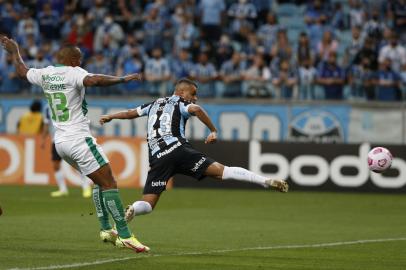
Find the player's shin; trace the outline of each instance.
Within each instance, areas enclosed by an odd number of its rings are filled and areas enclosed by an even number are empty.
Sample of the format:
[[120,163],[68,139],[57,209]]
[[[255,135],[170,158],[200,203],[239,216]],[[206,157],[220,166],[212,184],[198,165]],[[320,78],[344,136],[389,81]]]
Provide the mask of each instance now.
[[236,180],[249,182],[261,185],[265,187],[266,185],[265,180],[266,182],[267,178],[256,174],[243,168],[239,167],[230,167],[224,166],[224,169],[222,179],[225,180],[229,180],[233,179]]
[[103,196],[101,189],[98,185],[94,185],[92,194],[93,196],[93,200],[96,210],[97,217],[98,217],[101,228],[101,230],[108,230],[112,229],[112,227],[109,221],[109,217],[108,212],[104,203]]
[[65,193],[67,193],[68,192],[67,187],[64,176],[64,174],[61,168],[59,170],[55,172],[55,178],[60,192]]
[[55,172],[54,177],[55,175],[56,182],[58,186],[58,190],[50,193],[51,197],[60,197],[67,196],[68,194],[68,189],[64,178],[64,174],[61,168],[59,170]]
[[92,195],[91,181],[85,175],[81,174],[82,193],[82,196],[85,198],[90,198]]
[[131,234],[128,228],[126,220],[125,221],[124,211],[120,197],[117,189],[108,189],[110,190],[106,190],[102,191],[104,203],[106,207],[112,216],[116,225],[117,230],[118,234],[121,238],[127,238],[131,237]]
[[286,181],[280,180],[269,179],[265,177],[259,175],[240,167],[230,167],[224,166],[224,170],[223,172],[222,179],[225,180],[231,179],[249,182],[254,183],[261,185],[266,188],[270,188],[275,189],[281,192],[288,192],[289,187]]

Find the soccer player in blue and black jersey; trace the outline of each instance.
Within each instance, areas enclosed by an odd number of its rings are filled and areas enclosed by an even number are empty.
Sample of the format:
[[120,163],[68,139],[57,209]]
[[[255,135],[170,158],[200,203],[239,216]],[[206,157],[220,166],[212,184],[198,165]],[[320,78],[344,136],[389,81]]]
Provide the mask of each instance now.
[[259,184],[267,188],[273,188],[282,192],[288,192],[288,184],[282,180],[274,180],[258,175],[241,167],[229,167],[219,163],[202,153],[194,149],[185,138],[185,125],[189,117],[195,116],[210,129],[211,133],[206,138],[205,143],[215,143],[217,139],[217,129],[203,108],[195,104],[197,100],[197,84],[189,79],[180,79],[175,86],[175,90],[172,96],[158,99],[150,103],[142,105],[134,109],[113,114],[101,116],[99,123],[103,124],[115,119],[132,119],[143,116],[148,116],[148,139],[150,168],[144,189],[142,200],[137,201],[127,207],[126,214],[127,223],[135,216],[150,213],[157,203],[161,194],[166,188],[167,181],[177,173],[194,177],[199,180],[206,176],[210,176],[220,180],[227,180],[232,179]]

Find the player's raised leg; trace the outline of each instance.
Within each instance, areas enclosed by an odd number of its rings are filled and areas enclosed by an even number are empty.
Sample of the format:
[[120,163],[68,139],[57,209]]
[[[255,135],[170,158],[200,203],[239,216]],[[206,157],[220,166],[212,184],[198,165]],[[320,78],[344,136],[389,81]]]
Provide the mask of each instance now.
[[213,162],[205,171],[204,175],[213,177],[217,179],[226,180],[236,180],[248,182],[258,184],[263,186],[267,188],[272,188],[277,190],[281,192],[288,192],[289,187],[286,181],[282,180],[270,179],[260,175],[254,173],[246,169],[239,167],[231,167],[225,166],[217,162]]
[[[238,180],[258,184],[267,188],[272,188],[277,190],[281,192],[288,192],[288,185],[286,181],[282,180],[275,180],[271,179],[261,176],[243,168],[239,167],[228,167],[221,164],[217,162],[212,162],[206,169],[203,174],[206,176],[210,176],[222,180]],[[127,206],[125,216],[128,223],[136,216],[148,214],[152,212],[158,201],[160,197],[160,193],[155,194],[144,194],[141,200],[137,201],[132,204]],[[147,183],[151,182],[147,180]]]
[[162,193],[166,188],[167,183],[176,172],[176,168],[175,163],[176,158],[172,155],[168,155],[165,159],[166,161],[158,159],[152,165],[148,173],[144,188],[142,199],[137,201],[126,207],[126,214],[125,216],[128,223],[136,216],[143,215],[151,213],[157,204]]

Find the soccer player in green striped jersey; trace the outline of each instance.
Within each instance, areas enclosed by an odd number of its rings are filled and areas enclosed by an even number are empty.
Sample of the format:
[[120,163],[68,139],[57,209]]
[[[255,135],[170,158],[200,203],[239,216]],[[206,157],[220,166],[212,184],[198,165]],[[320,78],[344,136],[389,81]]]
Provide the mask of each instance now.
[[[101,147],[97,144],[96,140],[91,134],[89,126],[90,121],[87,116],[87,105],[85,99],[85,87],[108,86],[142,79],[140,74],[132,74],[121,77],[98,74],[91,74],[79,67],[82,59],[82,53],[78,47],[70,45],[64,46],[58,51],[57,58],[58,64],[39,69],[27,68],[20,54],[18,45],[15,41],[4,36],[0,36],[0,41],[3,47],[12,57],[16,71],[20,78],[28,80],[32,84],[39,85],[43,90],[51,111],[51,118],[56,131],[54,140],[57,152],[62,158],[92,180],[95,184],[93,196],[97,214],[101,227],[100,237],[104,241],[109,241],[114,243],[118,246],[129,248],[137,252],[145,252],[150,249],[138,241],[130,231],[124,217],[124,211],[115,180],[113,176],[109,162]],[[116,225],[116,230],[110,225],[108,212],[111,215]]]

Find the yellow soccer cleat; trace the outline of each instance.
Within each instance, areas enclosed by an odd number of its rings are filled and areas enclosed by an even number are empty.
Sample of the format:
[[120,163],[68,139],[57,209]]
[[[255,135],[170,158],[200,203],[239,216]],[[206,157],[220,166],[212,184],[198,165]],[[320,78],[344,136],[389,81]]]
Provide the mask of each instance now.
[[86,187],[88,188],[84,188],[82,191],[82,194],[83,198],[88,198],[92,197],[92,188],[90,187]]
[[100,239],[104,242],[112,242],[110,243],[115,244],[118,236],[117,231],[113,229],[109,229],[111,230],[101,230],[100,233]]
[[70,194],[66,191],[67,192],[58,191],[60,190],[52,192],[51,191],[50,196],[54,198],[60,197],[64,197],[69,195]]
[[289,186],[287,182],[283,180],[275,180],[269,179],[265,181],[265,183],[266,187],[275,189],[279,191],[284,193],[288,192],[289,188]]
[[118,237],[117,236],[116,245],[118,247],[128,248],[138,253],[144,252],[148,252],[150,249],[150,248],[144,245],[137,240],[133,234],[130,238],[126,238],[126,239]]

